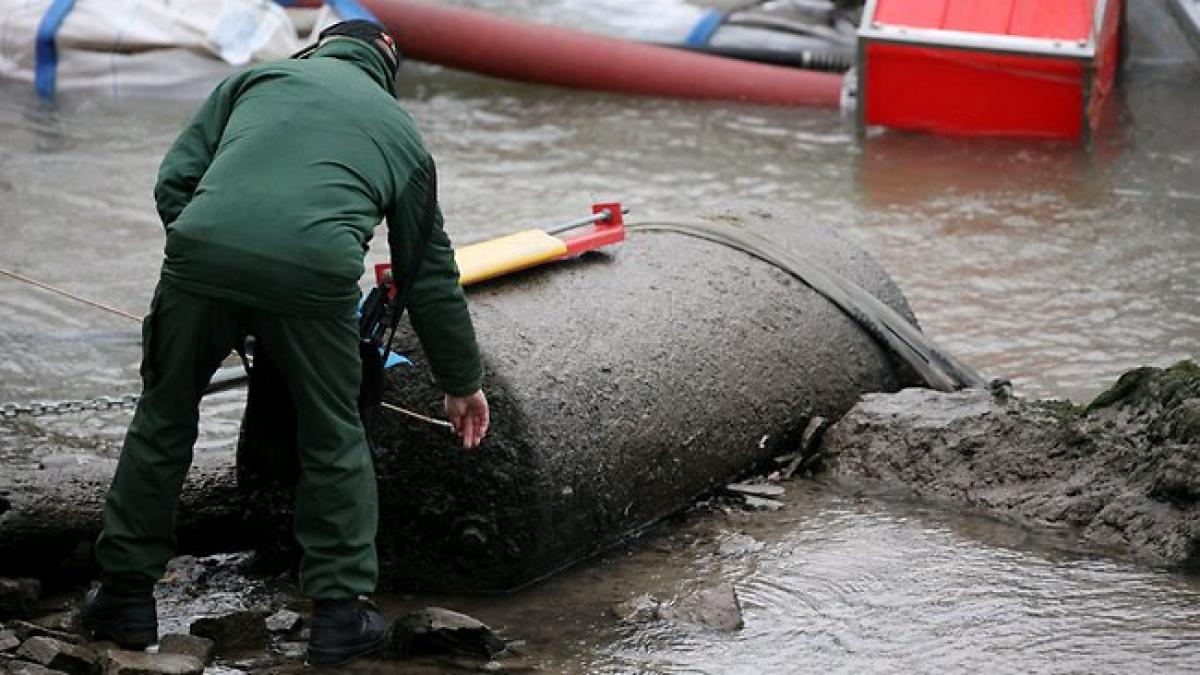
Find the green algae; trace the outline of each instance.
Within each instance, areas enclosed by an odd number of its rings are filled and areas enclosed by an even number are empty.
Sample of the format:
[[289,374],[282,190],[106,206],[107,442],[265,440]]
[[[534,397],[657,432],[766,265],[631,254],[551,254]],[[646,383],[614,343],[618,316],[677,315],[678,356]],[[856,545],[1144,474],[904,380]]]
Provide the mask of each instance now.
[[1141,367],[1124,373],[1112,387],[1098,395],[1085,409],[1085,413],[1091,413],[1100,409],[1121,406],[1134,406],[1145,410],[1155,404],[1171,409],[1177,407],[1189,399],[1200,398],[1200,366],[1190,360],[1183,360],[1165,369],[1150,367]]

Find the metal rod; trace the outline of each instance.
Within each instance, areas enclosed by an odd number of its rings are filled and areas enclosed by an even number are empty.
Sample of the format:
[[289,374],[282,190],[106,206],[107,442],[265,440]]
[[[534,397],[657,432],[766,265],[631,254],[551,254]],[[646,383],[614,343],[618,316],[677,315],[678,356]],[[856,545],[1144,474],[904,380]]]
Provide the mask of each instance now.
[[381,404],[386,409],[403,414],[434,425],[444,427],[449,429],[453,429],[452,425],[449,421],[438,419],[420,414],[415,412],[383,401]]
[[[220,368],[203,394],[207,395],[239,387],[248,384],[249,376],[238,367]],[[386,402],[381,402],[382,407],[431,424],[452,429],[452,424],[447,421],[430,417]]]
[[[547,234],[555,235],[590,224],[608,220],[612,217],[611,211],[605,209],[600,212],[581,218],[554,226],[546,229]],[[621,214],[629,214],[629,209],[624,207]]]
[[2,268],[0,268],[0,274],[7,276],[14,279],[40,288],[117,315],[141,323],[144,319],[133,314],[75,294],[51,285]]

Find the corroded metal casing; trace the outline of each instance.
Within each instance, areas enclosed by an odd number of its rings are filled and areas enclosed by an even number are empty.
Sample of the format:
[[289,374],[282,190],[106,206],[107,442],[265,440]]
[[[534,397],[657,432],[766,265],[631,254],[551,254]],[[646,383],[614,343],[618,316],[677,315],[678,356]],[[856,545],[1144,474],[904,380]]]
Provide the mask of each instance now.
[[[384,588],[496,592],[524,585],[627,538],[768,457],[792,449],[811,415],[838,418],[863,392],[893,390],[911,383],[910,376],[845,314],[798,280],[741,252],[678,234],[633,233],[621,247],[498,279],[471,289],[470,304],[487,371],[485,389],[492,407],[492,426],[481,449],[466,452],[445,429],[397,415],[384,415],[376,430],[381,508],[378,541]],[[861,250],[826,229],[763,217],[746,217],[741,223],[844,274],[910,318],[911,313],[895,283]],[[414,335],[397,335],[397,349],[415,359],[415,368],[391,370],[385,400],[428,415],[441,413],[441,394],[433,384]]]

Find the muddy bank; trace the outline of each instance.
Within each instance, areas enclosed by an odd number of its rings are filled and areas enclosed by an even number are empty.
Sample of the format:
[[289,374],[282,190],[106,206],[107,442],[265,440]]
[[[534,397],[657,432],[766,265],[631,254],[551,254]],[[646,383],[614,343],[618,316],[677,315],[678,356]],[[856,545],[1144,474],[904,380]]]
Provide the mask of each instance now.
[[[829,300],[774,267],[717,244],[675,234],[638,233],[616,250],[506,278],[471,291],[471,307],[489,375],[485,385],[494,412],[488,440],[478,452],[463,452],[443,429],[386,415],[374,439],[383,452],[377,463],[381,497],[381,526],[378,541],[386,588],[493,591],[517,588],[629,537],[751,466],[792,447],[812,416],[839,417],[864,392],[897,390],[913,378]],[[863,251],[827,229],[761,213],[721,217],[823,261],[911,319],[912,315],[897,286]],[[416,368],[394,375],[384,398],[416,411],[437,414],[441,405],[411,333],[397,337],[402,352],[418,356]],[[275,542],[285,542],[287,515],[265,505],[285,506],[286,500],[255,494],[249,499],[261,531],[278,531]],[[243,443],[243,456],[254,456],[253,443]]]
[[1076,530],[1088,544],[1158,564],[1200,569],[1200,368],[1188,360],[1166,369],[1143,368],[1127,372],[1109,389],[1084,408],[1059,401],[1029,401],[977,390],[948,394],[912,388],[890,395],[867,395],[826,434],[824,449],[831,474],[847,485],[920,498],[967,509],[1028,527]]

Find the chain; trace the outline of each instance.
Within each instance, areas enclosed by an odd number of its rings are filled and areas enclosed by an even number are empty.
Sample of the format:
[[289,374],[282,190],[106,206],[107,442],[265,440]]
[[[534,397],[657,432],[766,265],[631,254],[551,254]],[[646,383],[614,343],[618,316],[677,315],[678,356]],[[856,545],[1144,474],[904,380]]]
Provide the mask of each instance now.
[[79,413],[87,411],[96,411],[128,408],[136,404],[139,398],[139,394],[126,394],[119,396],[103,396],[92,399],[70,400],[64,400],[53,402],[9,403],[0,404],[0,419],[10,419],[24,416],[37,417]]

